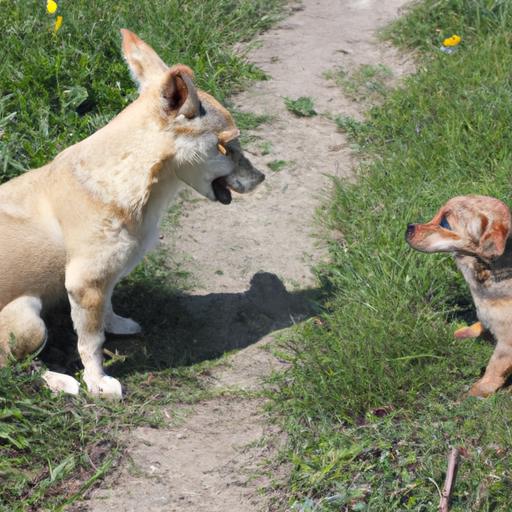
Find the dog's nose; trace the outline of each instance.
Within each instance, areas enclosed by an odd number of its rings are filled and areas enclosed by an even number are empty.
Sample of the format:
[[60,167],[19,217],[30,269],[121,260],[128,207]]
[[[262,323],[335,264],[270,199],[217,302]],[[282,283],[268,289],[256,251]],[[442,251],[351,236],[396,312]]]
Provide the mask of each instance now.
[[414,236],[414,235],[416,224],[408,224],[408,226],[406,230],[405,235],[406,240],[408,240]]

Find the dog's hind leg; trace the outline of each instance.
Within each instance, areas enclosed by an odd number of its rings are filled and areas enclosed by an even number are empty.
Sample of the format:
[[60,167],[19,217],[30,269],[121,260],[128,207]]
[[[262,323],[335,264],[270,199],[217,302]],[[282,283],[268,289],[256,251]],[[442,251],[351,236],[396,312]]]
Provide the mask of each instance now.
[[0,312],[0,364],[5,364],[7,357],[11,356],[18,360],[41,349],[46,341],[46,328],[44,323],[40,316],[42,305],[41,299],[33,296],[21,296],[6,305]]
[[[66,288],[71,306],[71,314],[74,326],[78,336],[78,349],[84,368],[84,379],[90,393],[97,396],[104,396],[114,398],[122,398],[122,390],[120,382],[104,373],[103,365],[102,346],[105,339],[104,326],[106,303],[108,292],[108,280],[104,277],[95,279],[92,275],[83,276],[84,271],[87,267],[84,262],[74,261],[69,264],[66,270]],[[102,286],[106,281],[106,285]]]
[[135,334],[141,331],[140,325],[132,319],[119,316],[115,314],[112,307],[111,298],[114,288],[114,284],[112,284],[108,292],[105,310],[105,330],[110,333],[122,335]]

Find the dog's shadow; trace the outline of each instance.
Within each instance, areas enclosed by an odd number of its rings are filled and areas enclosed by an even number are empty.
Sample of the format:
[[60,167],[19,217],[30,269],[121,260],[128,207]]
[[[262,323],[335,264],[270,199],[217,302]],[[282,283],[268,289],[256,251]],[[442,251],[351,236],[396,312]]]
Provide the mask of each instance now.
[[[192,364],[215,358],[227,352],[244,348],[256,342],[268,333],[290,326],[312,315],[311,299],[317,299],[318,290],[309,290],[292,293],[287,291],[283,283],[275,274],[260,271],[253,276],[249,290],[241,293],[215,293],[207,295],[194,295],[173,291],[157,282],[138,282],[120,286],[113,298],[114,308],[118,314],[132,318],[142,325],[142,334],[135,336],[118,336],[108,335],[104,347],[106,352],[125,359],[114,367],[113,375],[120,376],[129,373],[150,371]],[[68,311],[62,310],[46,319],[49,330],[48,344],[39,356],[51,370],[72,374],[82,367],[76,348],[76,341]]]

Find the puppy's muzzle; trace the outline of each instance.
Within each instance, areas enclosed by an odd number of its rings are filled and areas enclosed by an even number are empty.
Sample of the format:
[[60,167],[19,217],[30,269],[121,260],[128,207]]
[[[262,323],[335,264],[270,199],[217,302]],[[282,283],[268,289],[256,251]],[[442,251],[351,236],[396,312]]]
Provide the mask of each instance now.
[[408,224],[408,226],[405,232],[405,240],[410,244],[412,239],[414,238],[416,227],[418,225],[414,224]]

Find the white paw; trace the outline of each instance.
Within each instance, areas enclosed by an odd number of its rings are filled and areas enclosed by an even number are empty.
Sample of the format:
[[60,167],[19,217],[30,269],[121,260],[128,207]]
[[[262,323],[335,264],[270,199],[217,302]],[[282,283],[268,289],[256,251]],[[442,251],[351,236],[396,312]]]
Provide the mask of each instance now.
[[40,376],[45,380],[48,387],[55,393],[63,392],[76,395],[79,393],[79,389],[80,387],[78,381],[71,376],[55,372],[50,371],[46,371]]
[[136,322],[129,318],[124,318],[112,313],[105,321],[105,327],[106,331],[115,334],[125,335],[126,334],[134,334],[139,333],[141,329],[140,325]]
[[99,396],[107,398],[122,398],[123,394],[120,382],[114,378],[107,375],[102,376],[98,380],[89,378],[87,373],[84,369],[83,379],[87,386],[89,393],[94,396]]

